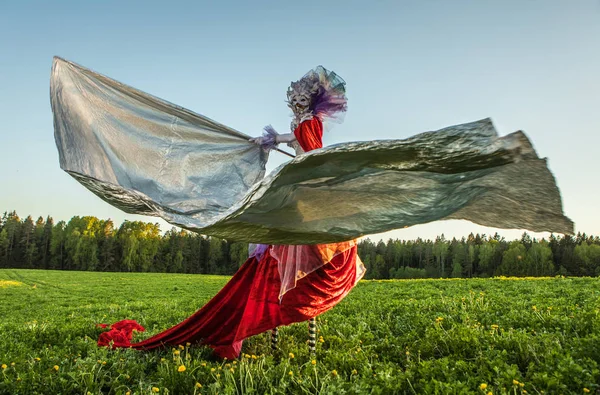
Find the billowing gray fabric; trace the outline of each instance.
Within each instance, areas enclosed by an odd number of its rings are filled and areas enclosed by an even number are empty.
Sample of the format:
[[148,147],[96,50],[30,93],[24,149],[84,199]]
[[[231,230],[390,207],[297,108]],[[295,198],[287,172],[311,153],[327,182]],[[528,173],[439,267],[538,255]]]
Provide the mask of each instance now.
[[521,131],[499,138],[489,119],[420,134],[408,139],[337,144],[301,155],[280,167],[263,179],[267,154],[247,140],[248,136],[202,116],[129,87],[70,62],[55,57],[51,80],[51,99],[61,168],[101,198],[128,213],[158,216],[171,223],[203,234],[247,242],[279,244],[306,244],[344,241],[361,236],[443,219],[464,219],[486,226],[566,233],[573,233],[573,223],[562,214],[560,193],[544,159],[538,157],[526,136]]

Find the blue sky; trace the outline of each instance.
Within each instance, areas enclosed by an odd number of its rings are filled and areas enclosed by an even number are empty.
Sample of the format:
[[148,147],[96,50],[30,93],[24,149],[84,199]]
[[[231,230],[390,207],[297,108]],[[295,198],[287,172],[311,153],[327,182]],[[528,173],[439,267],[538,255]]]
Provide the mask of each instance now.
[[[51,215],[58,221],[76,215],[93,215],[120,223],[126,218],[158,221],[153,218],[126,215],[97,198],[59,168],[49,100],[49,79],[52,57],[58,55],[157,96],[203,114],[250,135],[259,135],[264,124],[273,124],[279,131],[287,131],[290,116],[284,102],[287,86],[319,63],[341,75],[348,83],[349,110],[344,124],[326,134],[325,144],[348,141],[397,138],[491,116],[501,135],[521,129],[531,138],[540,156],[547,157],[562,193],[565,212],[575,222],[577,231],[600,235],[599,177],[600,151],[600,1],[506,1],[257,1],[131,2],[44,2],[22,1],[0,3],[0,211],[15,210],[21,215]],[[470,232],[492,233],[497,231],[461,221],[444,221],[391,232],[382,237],[406,238],[466,235]],[[286,159],[272,153],[270,170]],[[521,231],[498,231],[508,238],[518,237]],[[171,226],[159,221],[164,231]]]

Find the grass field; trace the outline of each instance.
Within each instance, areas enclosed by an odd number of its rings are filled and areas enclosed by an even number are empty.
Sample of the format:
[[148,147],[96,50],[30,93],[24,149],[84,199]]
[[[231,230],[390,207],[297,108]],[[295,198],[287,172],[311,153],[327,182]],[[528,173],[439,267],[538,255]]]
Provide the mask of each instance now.
[[565,394],[600,393],[600,278],[427,280],[362,281],[341,304],[318,319],[319,340],[316,356],[308,355],[306,323],[283,328],[280,332],[280,351],[272,354],[267,334],[251,338],[244,346],[244,357],[236,361],[210,362],[207,348],[183,345],[177,350],[171,348],[153,352],[100,349],[95,344],[100,330],[95,323],[110,323],[126,318],[136,319],[148,329],[137,340],[159,332],[187,317],[212,297],[227,281],[226,277],[197,275],[0,270],[0,394],[90,394],[299,393],[382,393]]

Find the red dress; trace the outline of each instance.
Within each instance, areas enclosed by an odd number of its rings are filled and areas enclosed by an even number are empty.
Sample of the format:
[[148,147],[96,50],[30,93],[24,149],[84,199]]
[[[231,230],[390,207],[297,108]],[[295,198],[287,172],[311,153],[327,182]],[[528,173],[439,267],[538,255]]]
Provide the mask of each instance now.
[[[280,252],[288,246],[270,246],[259,261],[256,257],[249,258],[220,292],[203,307],[186,320],[165,331],[138,343],[131,343],[133,330],[144,330],[136,321],[126,320],[114,324],[109,331],[101,334],[97,345],[108,346],[112,342],[113,347],[128,347],[147,350],[167,345],[179,345],[188,342],[210,345],[219,357],[231,359],[238,357],[244,339],[279,326],[308,320],[329,310],[344,298],[362,276],[364,268],[357,255],[357,249],[355,241],[321,245],[301,246],[316,261],[315,270],[297,275],[293,287],[281,295],[280,262],[270,253],[276,249]],[[304,151],[322,148],[322,122],[316,117],[300,124],[293,133]]]

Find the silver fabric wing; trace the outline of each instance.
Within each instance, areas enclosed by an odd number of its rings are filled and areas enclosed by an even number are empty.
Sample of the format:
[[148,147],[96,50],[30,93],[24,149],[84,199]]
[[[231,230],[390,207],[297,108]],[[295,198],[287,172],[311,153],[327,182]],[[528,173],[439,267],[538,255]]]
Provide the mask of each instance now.
[[59,153],[61,167],[104,200],[128,213],[161,216],[168,220],[181,216],[193,218],[192,222],[201,228],[214,222],[217,217],[243,198],[250,187],[263,178],[267,156],[260,148],[248,142],[248,136],[190,111],[129,87],[70,62],[55,57],[53,65],[51,83],[51,100],[54,116],[55,138]]
[[408,139],[338,144],[304,154],[283,165],[263,179],[267,154],[248,140],[248,136],[204,117],[122,84],[70,62],[55,57],[51,80],[51,99],[54,116],[55,136],[62,168],[102,199],[128,213],[158,216],[175,225],[211,236],[256,243],[285,244],[309,244],[345,241],[361,236],[443,219],[464,219],[486,226],[572,234],[574,224],[563,215],[560,193],[544,159],[538,157],[526,136],[521,131],[499,138],[489,119],[420,134]]

